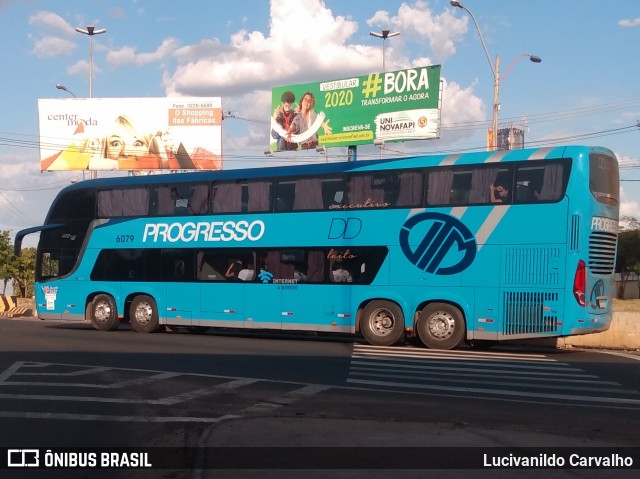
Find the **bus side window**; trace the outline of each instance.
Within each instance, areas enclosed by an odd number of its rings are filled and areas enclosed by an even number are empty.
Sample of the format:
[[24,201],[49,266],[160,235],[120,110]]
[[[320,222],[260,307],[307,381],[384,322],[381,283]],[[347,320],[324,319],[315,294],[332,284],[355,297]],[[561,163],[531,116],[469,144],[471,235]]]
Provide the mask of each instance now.
[[164,273],[163,278],[166,281],[191,281],[195,279],[195,275],[193,255],[193,250],[183,249],[185,250],[163,250],[162,255],[162,260]]
[[199,280],[210,281],[223,281],[225,276],[215,269],[213,256],[201,251],[197,253],[197,277]]

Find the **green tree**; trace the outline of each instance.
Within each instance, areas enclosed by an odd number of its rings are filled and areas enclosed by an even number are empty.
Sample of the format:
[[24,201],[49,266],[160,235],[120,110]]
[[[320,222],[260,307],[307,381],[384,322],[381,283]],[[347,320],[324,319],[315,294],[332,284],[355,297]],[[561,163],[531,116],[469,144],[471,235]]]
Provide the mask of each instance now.
[[8,282],[13,278],[14,267],[16,258],[13,253],[13,249],[9,230],[0,231],[0,279],[3,285],[1,294],[5,294]]
[[621,280],[618,291],[618,297],[622,298],[624,294],[626,284],[631,273],[635,273],[640,276],[640,224],[637,219],[630,217],[624,217],[620,219],[630,225],[618,233],[618,245],[615,271],[620,274]]
[[30,247],[28,248],[23,248],[20,256],[16,258],[15,271],[13,276],[14,286],[14,292],[17,296],[26,298],[34,296],[35,268],[36,248]]

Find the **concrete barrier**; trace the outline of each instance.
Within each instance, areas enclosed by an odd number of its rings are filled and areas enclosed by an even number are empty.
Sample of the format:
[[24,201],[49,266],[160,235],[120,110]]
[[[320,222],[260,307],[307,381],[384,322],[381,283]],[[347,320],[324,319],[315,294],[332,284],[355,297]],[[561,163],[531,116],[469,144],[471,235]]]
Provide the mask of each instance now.
[[557,339],[557,346],[561,348],[572,347],[586,347],[606,349],[640,350],[640,312],[614,312],[612,323],[609,330],[603,332]]
[[12,308],[16,307],[17,305],[17,298],[16,296],[4,295],[0,295],[0,313],[8,311]]

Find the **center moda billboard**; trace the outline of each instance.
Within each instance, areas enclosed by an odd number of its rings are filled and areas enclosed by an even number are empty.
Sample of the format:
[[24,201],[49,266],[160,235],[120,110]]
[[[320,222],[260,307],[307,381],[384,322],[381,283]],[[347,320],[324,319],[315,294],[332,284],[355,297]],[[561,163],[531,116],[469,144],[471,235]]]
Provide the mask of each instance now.
[[92,98],[38,99],[40,146],[40,171],[86,170],[222,170],[221,132],[222,118],[221,97],[166,97],[162,98]]
[[326,147],[349,146],[361,144],[372,144],[374,140],[399,141],[439,138],[440,124],[440,64],[382,73],[373,73],[363,76],[323,82],[281,86],[272,88],[272,109],[270,147],[271,151],[282,151],[304,149],[314,149],[321,144]]

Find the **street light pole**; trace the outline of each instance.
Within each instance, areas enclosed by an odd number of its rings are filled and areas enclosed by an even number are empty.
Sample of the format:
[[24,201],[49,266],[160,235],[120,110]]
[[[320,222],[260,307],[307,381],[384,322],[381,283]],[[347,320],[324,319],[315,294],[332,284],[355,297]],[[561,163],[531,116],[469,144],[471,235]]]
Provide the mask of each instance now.
[[399,35],[401,32],[396,32],[390,33],[390,30],[384,28],[381,33],[374,32],[370,32],[370,35],[379,38],[383,39],[383,72],[387,71],[386,70],[385,61],[386,51],[385,53],[386,47],[386,42],[387,38],[391,38]]
[[[79,33],[81,33],[89,36],[89,62],[90,66],[89,71],[89,98],[92,98],[92,81],[93,59],[93,44],[92,40],[93,36],[106,33],[106,29],[97,29],[92,25],[88,25],[86,30],[78,27],[74,29]],[[97,178],[97,171],[93,170],[91,172],[91,178],[93,179]]]
[[[492,73],[494,81],[493,108],[492,117],[492,139],[491,150],[497,150],[498,140],[498,123],[500,103],[499,100],[499,92],[501,79],[500,76],[500,57],[496,54],[495,67],[492,63],[480,29],[475,17],[471,11],[459,1],[455,0],[450,0],[450,4],[454,7],[460,8],[464,10],[469,14],[473,21],[477,31]],[[529,53],[520,53],[513,61],[505,71],[502,80],[506,76],[515,63],[524,56],[528,56],[530,60],[535,63],[539,63],[542,61],[540,57]]]
[[89,60],[90,64],[89,75],[89,98],[92,98],[92,81],[93,57],[92,50],[93,52],[92,41],[92,37],[95,35],[106,33],[106,29],[95,29],[95,26],[90,25],[85,29],[79,28],[75,28],[76,31],[89,36]]
[[57,89],[65,91],[70,94],[75,98],[77,98],[75,94],[71,91],[69,90],[63,85],[59,83],[55,85]]

